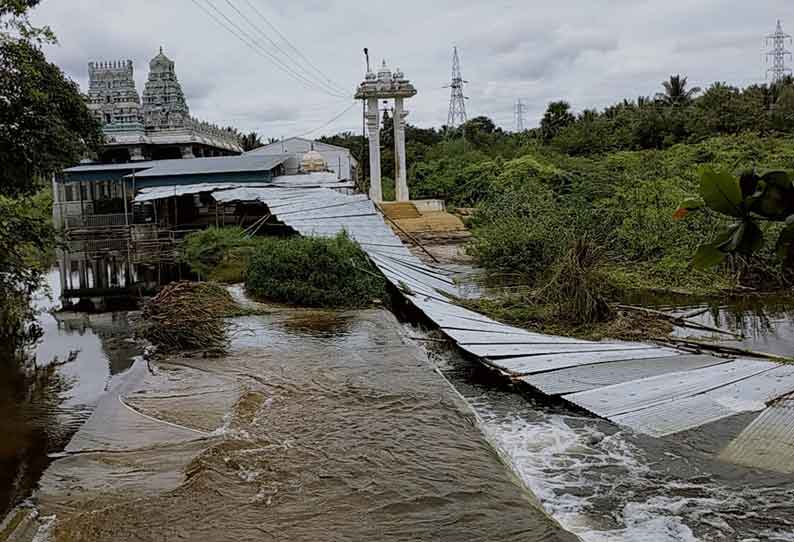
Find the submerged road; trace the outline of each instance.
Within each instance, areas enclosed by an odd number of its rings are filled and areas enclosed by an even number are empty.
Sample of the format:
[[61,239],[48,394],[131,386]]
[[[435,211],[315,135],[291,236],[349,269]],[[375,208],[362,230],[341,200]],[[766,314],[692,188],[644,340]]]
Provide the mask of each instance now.
[[48,532],[58,541],[161,541],[321,540],[576,541],[548,517],[484,438],[469,407],[430,364],[422,350],[408,340],[394,316],[382,309],[344,313],[275,308],[271,315],[235,319],[236,336],[230,354],[218,359],[171,358],[152,366],[153,373],[142,359],[105,399],[70,444],[66,456],[56,461],[44,476],[38,496],[41,515],[56,517]]

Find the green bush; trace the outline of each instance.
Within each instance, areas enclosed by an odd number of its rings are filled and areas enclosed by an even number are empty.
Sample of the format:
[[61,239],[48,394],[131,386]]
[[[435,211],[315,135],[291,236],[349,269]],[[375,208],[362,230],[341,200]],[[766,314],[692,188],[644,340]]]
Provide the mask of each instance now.
[[189,265],[191,269],[205,279],[217,280],[221,282],[241,282],[244,278],[244,271],[252,253],[259,242],[260,238],[248,238],[241,227],[211,227],[188,235],[183,242],[180,251],[181,260]]
[[253,296],[266,300],[310,307],[360,308],[371,305],[374,299],[383,299],[385,295],[385,280],[356,243],[343,234],[331,239],[297,237],[285,239],[265,238],[257,247],[252,257],[247,273],[246,288]]
[[553,189],[560,189],[564,183],[564,175],[556,168],[541,163],[529,156],[506,163],[503,171],[495,181],[496,187],[480,208],[474,221],[473,240],[468,250],[486,268],[517,271],[531,278],[539,277],[556,258],[574,234],[574,222]]

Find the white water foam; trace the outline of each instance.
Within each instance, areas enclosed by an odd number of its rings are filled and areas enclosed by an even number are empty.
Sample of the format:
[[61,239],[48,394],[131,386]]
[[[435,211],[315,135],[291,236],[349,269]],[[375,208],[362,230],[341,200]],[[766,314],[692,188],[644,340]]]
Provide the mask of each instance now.
[[644,478],[650,468],[639,459],[640,453],[618,433],[608,437],[596,429],[590,419],[575,429],[569,422],[576,419],[568,416],[549,415],[540,420],[530,421],[518,415],[501,416],[493,412],[486,403],[475,400],[470,402],[482,419],[482,428],[510,461],[515,471],[540,500],[547,511],[566,529],[575,533],[586,542],[622,542],[627,541],[690,542],[699,540],[684,522],[684,511],[693,507],[714,508],[718,503],[694,499],[655,497],[643,502],[628,502],[619,510],[608,512],[590,501],[599,498],[606,498],[620,486],[626,491],[631,491],[631,481]]

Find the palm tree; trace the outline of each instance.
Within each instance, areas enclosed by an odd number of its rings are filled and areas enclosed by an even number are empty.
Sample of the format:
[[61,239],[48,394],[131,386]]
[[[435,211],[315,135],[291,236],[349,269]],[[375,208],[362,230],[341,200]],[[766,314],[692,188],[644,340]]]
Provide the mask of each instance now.
[[687,105],[691,102],[695,95],[701,91],[700,87],[694,87],[687,90],[687,77],[678,75],[671,75],[668,81],[663,81],[664,92],[656,93],[656,100],[664,105],[671,106]]

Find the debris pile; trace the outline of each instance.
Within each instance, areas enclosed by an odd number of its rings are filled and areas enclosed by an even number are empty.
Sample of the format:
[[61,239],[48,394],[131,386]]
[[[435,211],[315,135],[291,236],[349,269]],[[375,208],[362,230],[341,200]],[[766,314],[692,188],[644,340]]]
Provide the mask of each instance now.
[[200,351],[212,354],[224,353],[228,345],[228,335],[224,318],[240,313],[240,309],[228,291],[222,286],[212,282],[197,283],[184,281],[171,284],[163,288],[159,294],[145,304],[137,331],[138,335],[154,344],[160,352],[169,353],[191,351]]

